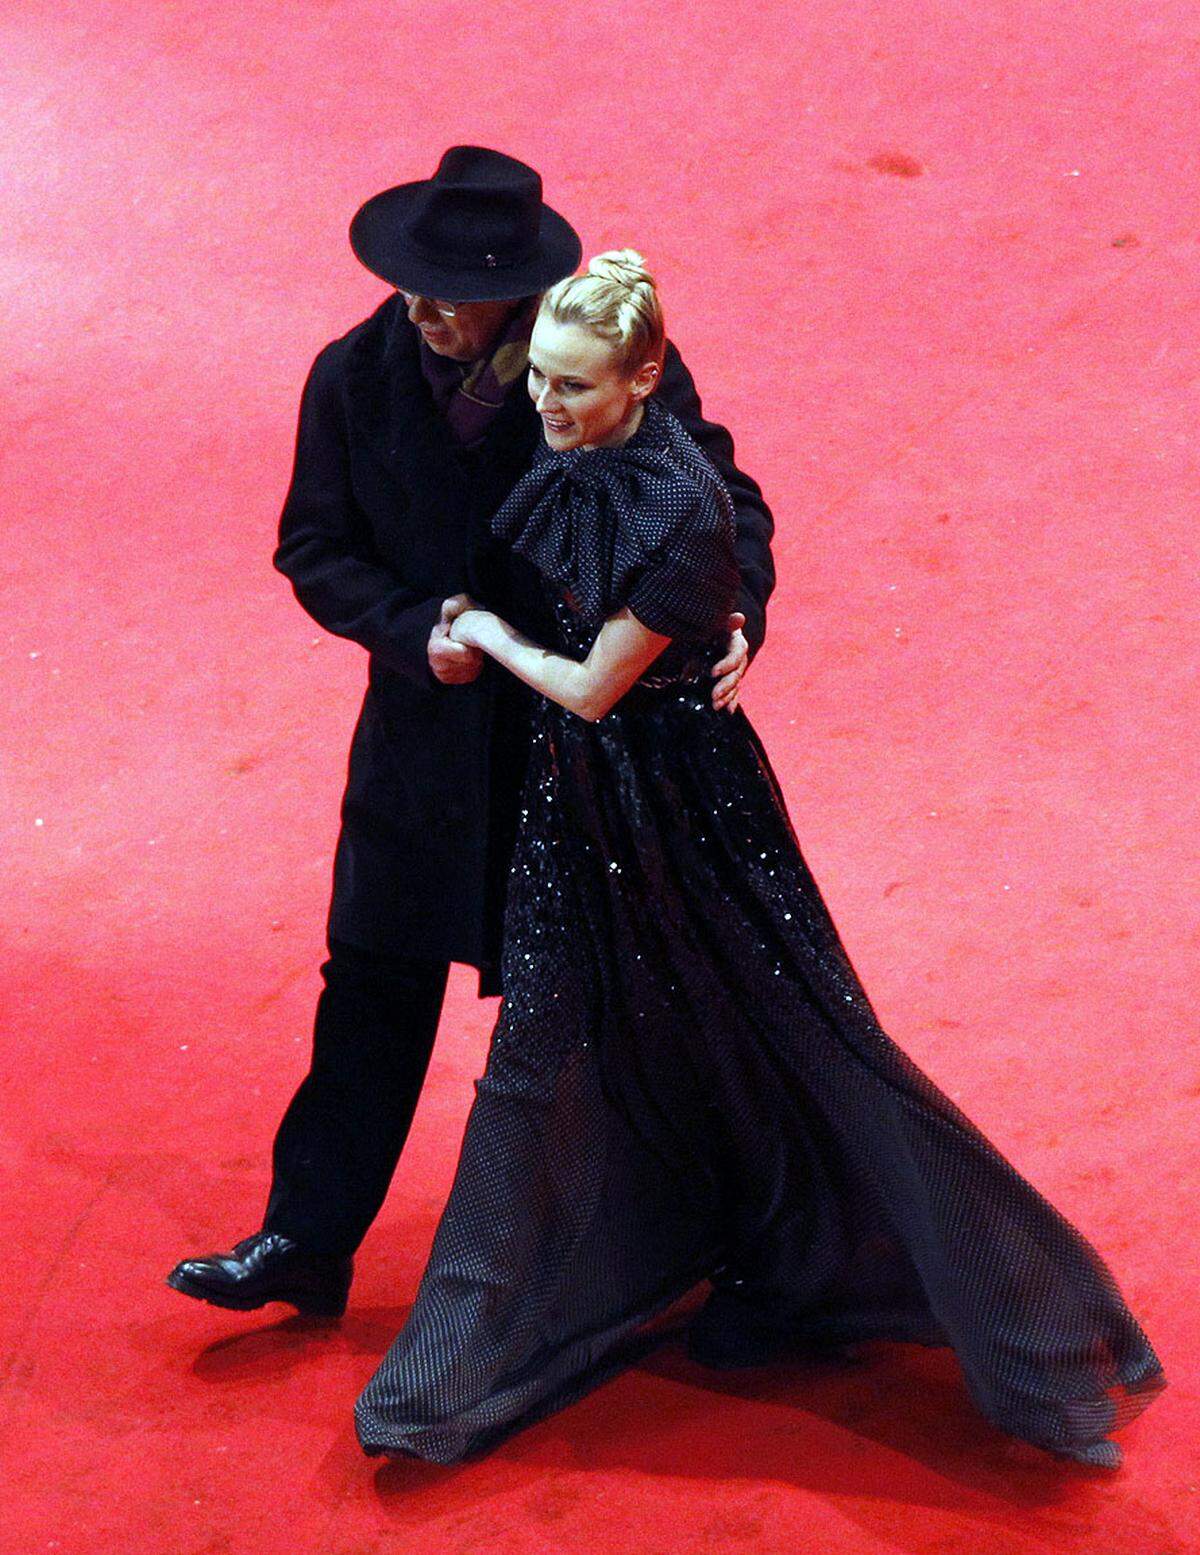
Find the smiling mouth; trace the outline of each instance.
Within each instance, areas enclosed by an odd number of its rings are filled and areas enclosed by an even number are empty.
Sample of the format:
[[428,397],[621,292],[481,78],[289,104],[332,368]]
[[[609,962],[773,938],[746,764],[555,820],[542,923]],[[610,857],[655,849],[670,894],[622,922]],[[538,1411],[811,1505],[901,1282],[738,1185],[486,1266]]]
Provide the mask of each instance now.
[[573,424],[568,421],[564,422],[555,420],[547,416],[543,416],[544,425],[549,429],[560,432],[564,432],[572,430]]

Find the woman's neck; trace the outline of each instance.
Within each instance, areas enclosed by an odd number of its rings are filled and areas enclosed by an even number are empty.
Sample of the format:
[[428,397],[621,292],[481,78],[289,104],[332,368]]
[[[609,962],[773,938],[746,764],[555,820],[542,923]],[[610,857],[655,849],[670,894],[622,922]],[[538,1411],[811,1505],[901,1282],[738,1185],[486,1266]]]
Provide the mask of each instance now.
[[645,414],[645,403],[639,400],[634,402],[630,411],[622,422],[605,438],[600,442],[582,445],[587,448],[610,448],[620,446],[631,438],[640,426]]

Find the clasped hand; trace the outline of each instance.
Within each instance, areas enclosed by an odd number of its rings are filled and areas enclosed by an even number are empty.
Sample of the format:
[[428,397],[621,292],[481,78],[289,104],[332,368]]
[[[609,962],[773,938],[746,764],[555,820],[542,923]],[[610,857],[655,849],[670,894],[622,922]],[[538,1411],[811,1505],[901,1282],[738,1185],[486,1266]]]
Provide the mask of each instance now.
[[484,655],[479,648],[463,640],[462,628],[457,637],[453,635],[453,627],[458,617],[475,608],[474,603],[467,594],[460,594],[444,600],[439,620],[430,636],[427,647],[427,656],[431,672],[440,683],[446,685],[458,685],[472,682],[480,675],[483,665]]
[[[485,613],[468,594],[461,593],[444,600],[440,618],[429,639],[428,656],[431,671],[441,684],[452,685],[469,683],[477,678],[482,669],[484,654],[474,641],[472,628]],[[712,694],[714,708],[732,713],[738,704],[741,684],[749,662],[748,644],[743,632],[746,617],[739,612],[731,615],[729,622],[730,636],[727,653],[711,670],[715,683]],[[477,622],[469,619],[473,613]]]
[[463,593],[446,600],[442,607],[442,619],[448,623],[451,641],[478,652],[482,651],[474,630],[489,613],[481,607],[468,595]]

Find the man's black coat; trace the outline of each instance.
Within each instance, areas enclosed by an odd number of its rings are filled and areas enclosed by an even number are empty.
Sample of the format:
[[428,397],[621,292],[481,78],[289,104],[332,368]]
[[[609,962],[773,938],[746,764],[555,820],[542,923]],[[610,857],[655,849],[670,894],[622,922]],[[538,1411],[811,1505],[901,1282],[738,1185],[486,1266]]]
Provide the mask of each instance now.
[[[302,396],[293,476],[282,514],[274,565],[290,579],[300,604],[324,629],[360,643],[370,653],[368,687],[352,742],[329,921],[330,937],[377,951],[488,967],[496,961],[504,879],[523,754],[526,692],[491,664],[474,684],[443,687],[428,670],[427,643],[445,597],[464,590],[519,617],[520,576],[488,546],[486,522],[527,467],[541,427],[522,379],[514,385],[481,444],[467,451],[456,444],[421,374],[418,335],[393,295],[375,313],[317,355]],[[773,522],[758,487],[733,464],[733,443],[725,429],[704,420],[692,379],[674,347],[669,344],[658,396],[702,446],[728,485],[735,503],[745,631],[753,653],[761,643],[774,576],[770,550]]]

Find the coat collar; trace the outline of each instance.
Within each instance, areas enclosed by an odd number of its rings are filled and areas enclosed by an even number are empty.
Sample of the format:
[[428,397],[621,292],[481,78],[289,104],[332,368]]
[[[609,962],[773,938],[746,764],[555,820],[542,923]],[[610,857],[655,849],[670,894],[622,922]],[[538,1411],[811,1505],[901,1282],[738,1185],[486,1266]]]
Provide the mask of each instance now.
[[411,494],[426,493],[435,506],[460,508],[469,501],[478,464],[497,466],[515,479],[528,462],[536,442],[536,421],[522,384],[515,385],[478,446],[469,451],[460,448],[434,403],[420,366],[419,337],[396,297],[390,297],[354,333],[346,364],[345,386],[350,416],[354,429]]
[[416,332],[409,325],[396,297],[390,297],[354,331],[346,366],[346,393],[353,429],[389,469],[406,483],[409,467],[443,461],[450,438],[442,426],[420,371]]

